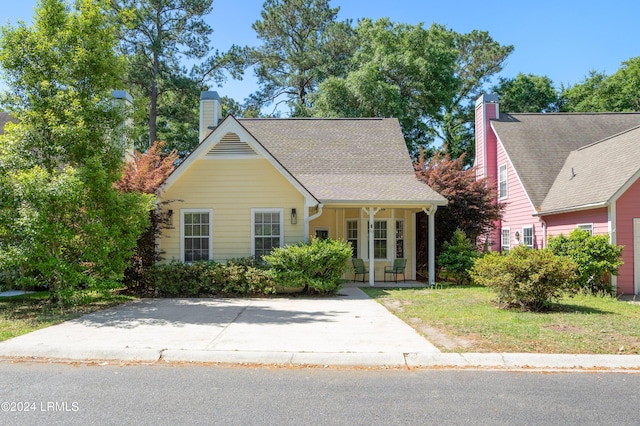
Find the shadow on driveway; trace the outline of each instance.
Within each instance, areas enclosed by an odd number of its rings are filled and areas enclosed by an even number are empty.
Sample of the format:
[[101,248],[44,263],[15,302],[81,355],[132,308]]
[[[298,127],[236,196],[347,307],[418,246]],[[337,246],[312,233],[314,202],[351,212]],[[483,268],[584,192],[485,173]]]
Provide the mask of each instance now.
[[141,326],[163,326],[168,325],[179,327],[191,325],[224,326],[230,323],[259,324],[301,324],[323,322],[335,322],[339,316],[348,313],[344,311],[309,310],[312,304],[318,303],[322,304],[322,299],[293,299],[295,303],[288,299],[144,299],[81,317],[70,322],[88,327],[113,327],[125,329],[134,329]]

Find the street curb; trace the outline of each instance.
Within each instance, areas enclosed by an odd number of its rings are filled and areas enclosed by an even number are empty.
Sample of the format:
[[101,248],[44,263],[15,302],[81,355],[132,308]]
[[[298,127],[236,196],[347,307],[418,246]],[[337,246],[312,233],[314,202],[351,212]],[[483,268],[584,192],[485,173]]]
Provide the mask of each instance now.
[[517,353],[348,353],[229,351],[125,348],[120,350],[101,349],[67,352],[63,350],[48,350],[46,354],[34,355],[33,351],[10,350],[0,352],[0,360],[16,360],[20,361],[47,360],[54,362],[149,362],[216,364],[243,365],[259,365],[345,367],[432,369],[484,369],[538,371],[599,371],[640,373],[640,355],[541,354]]

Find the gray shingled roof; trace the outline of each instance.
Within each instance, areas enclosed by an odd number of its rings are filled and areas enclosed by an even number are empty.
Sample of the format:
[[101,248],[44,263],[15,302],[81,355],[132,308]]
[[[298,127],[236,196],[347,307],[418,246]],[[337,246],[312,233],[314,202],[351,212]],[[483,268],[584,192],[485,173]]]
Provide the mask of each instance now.
[[582,147],[640,125],[640,113],[552,113],[548,114],[501,114],[499,119],[490,122],[503,145],[529,196],[535,207],[539,209],[571,152]]
[[16,120],[12,117],[10,113],[4,112],[0,112],[0,134],[3,134],[5,125],[9,122],[16,122]]
[[571,152],[565,162],[541,207],[542,211],[547,213],[578,208],[582,206],[607,203],[625,183],[629,181],[640,169],[640,126]]
[[446,203],[446,199],[423,183],[416,180],[412,165],[398,121],[394,119],[377,118],[365,119],[290,119],[241,119],[237,120],[315,197],[324,202],[365,201],[441,203]]

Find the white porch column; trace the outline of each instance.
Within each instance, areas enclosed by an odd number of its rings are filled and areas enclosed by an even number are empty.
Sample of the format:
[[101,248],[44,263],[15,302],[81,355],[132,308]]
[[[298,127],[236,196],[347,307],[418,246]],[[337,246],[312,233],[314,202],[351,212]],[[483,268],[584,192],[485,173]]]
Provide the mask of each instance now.
[[368,212],[369,217],[368,232],[368,246],[369,268],[369,285],[373,288],[375,281],[375,270],[374,247],[374,220],[375,214],[381,209],[371,207],[367,209],[363,208],[363,211]]
[[436,204],[428,210],[428,254],[429,284],[431,286],[435,285],[435,215],[437,208]]

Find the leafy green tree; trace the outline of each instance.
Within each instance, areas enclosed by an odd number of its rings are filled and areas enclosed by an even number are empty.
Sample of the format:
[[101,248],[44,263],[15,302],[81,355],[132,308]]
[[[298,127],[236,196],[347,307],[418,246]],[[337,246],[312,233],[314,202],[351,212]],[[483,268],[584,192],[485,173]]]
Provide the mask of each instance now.
[[[136,125],[135,139],[137,147],[144,152],[155,140],[167,140],[167,150],[176,149],[183,156],[198,144],[199,95],[208,79],[222,81],[225,67],[230,64],[216,51],[211,56],[210,41],[211,29],[203,17],[212,11],[212,0],[112,0],[112,7],[117,13],[121,26],[121,49],[128,59],[126,83],[133,93],[136,109],[135,121]],[[183,60],[196,61],[195,65],[188,71],[183,64]]]
[[544,112],[554,112],[558,110],[558,94],[554,88],[552,80],[545,76],[535,76],[537,75],[519,73],[515,78],[511,79],[501,77],[497,85],[492,90],[500,96],[500,109],[505,112],[512,113],[524,113],[531,112],[535,113]]
[[567,88],[563,88],[561,95],[563,111],[576,112],[621,112],[640,111],[640,57],[634,57],[624,62],[617,72],[609,76],[592,70],[583,82]]
[[275,102],[278,106],[283,96],[295,117],[308,115],[309,104],[308,95],[316,90],[317,85],[329,76],[342,75],[354,47],[353,32],[349,21],[340,22],[336,20],[340,8],[331,8],[328,0],[265,0],[261,14],[261,20],[254,22],[253,27],[263,44],[252,50],[250,60],[254,64],[260,90],[250,97],[250,103],[255,110]]
[[611,244],[607,235],[592,235],[584,230],[576,229],[567,236],[561,235],[549,238],[548,248],[557,255],[570,259],[578,265],[578,282],[581,287],[595,293],[602,292],[613,292],[610,282],[610,276],[618,274],[618,269],[623,263],[620,257],[622,253],[623,247]]
[[460,34],[435,24],[426,29],[422,24],[415,25],[397,24],[386,18],[375,22],[365,19],[360,21],[356,29],[358,47],[351,60],[347,75],[330,77],[322,82],[313,98],[313,115],[318,116],[341,116],[356,117],[391,116],[399,118],[409,149],[413,155],[417,155],[419,147],[427,147],[436,139],[443,141],[449,154],[455,159],[466,153],[467,165],[473,162],[473,130],[475,101],[485,83],[495,74],[501,71],[503,63],[514,47],[500,45],[485,32],[476,31],[466,34]]
[[453,45],[453,34],[437,24],[425,29],[422,25],[393,24],[389,19],[381,19],[374,22],[368,19],[362,19],[356,29],[359,46],[351,61],[350,71],[345,77],[337,76],[328,78],[319,85],[318,95],[314,97],[313,115],[324,117],[398,117],[409,149],[415,155],[419,146],[428,146],[436,136],[433,131],[434,117],[438,117],[443,106],[454,95],[457,83],[452,72],[457,55]]
[[3,27],[0,37],[0,64],[10,90],[2,96],[3,104],[18,120],[17,124],[9,125],[0,141],[0,269],[11,272],[16,285],[48,285],[51,300],[72,302],[77,289],[106,289],[119,284],[140,233],[148,226],[147,215],[153,197],[120,193],[112,184],[120,177],[124,151],[122,126],[124,110],[111,99],[111,89],[119,87],[124,64],[115,51],[117,41],[106,0],[80,0],[72,11],[63,0],[39,0],[32,26],[28,28],[23,22]]
[[513,45],[502,45],[493,39],[488,32],[474,30],[469,33],[462,34],[453,32],[455,49],[457,53],[453,73],[457,83],[453,96],[443,104],[443,111],[436,118],[436,128],[448,154],[453,158],[460,158],[464,152],[467,166],[473,164],[475,152],[474,126],[475,118],[475,103],[487,82],[503,69],[504,63],[514,49]]

